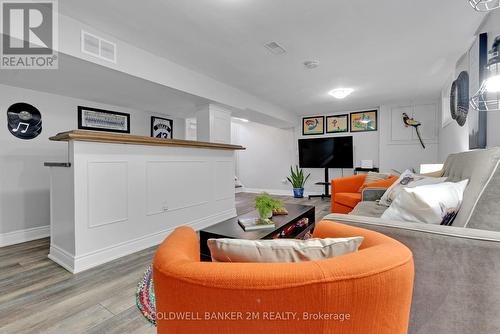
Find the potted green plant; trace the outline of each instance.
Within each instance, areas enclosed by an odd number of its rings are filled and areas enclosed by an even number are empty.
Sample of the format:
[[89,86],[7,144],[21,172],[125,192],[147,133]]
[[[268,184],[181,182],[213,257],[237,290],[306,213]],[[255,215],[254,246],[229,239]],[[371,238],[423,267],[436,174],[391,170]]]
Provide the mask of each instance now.
[[289,177],[287,177],[287,180],[292,184],[293,188],[294,197],[297,198],[302,198],[304,193],[304,186],[306,182],[310,175],[304,176],[303,170],[301,169],[296,165],[295,168],[295,172],[292,166],[290,168],[291,173]]
[[280,209],[282,205],[281,201],[276,199],[271,198],[269,194],[265,193],[261,193],[263,194],[257,195],[255,200],[256,202],[255,207],[257,210],[259,214],[261,220],[266,220],[272,217],[272,211]]

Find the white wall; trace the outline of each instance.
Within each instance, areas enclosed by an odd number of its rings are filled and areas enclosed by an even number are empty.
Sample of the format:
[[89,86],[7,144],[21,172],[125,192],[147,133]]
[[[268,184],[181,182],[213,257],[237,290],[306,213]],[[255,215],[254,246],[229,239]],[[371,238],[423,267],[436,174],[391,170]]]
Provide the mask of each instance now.
[[[244,123],[239,121],[232,121],[232,142],[246,147],[245,151],[238,151],[236,165],[237,175],[247,190],[254,191],[264,190],[272,193],[290,195],[292,194],[291,185],[282,181],[290,174],[290,166],[298,165],[298,138],[310,138],[342,136],[353,136],[354,150],[354,162],[356,166],[360,166],[360,161],[366,159],[374,161],[376,167],[379,161],[379,136],[378,132],[331,134],[320,136],[309,136],[303,137],[299,124],[296,128],[286,129],[281,129],[253,122]],[[314,182],[324,181],[324,169],[303,169],[311,175],[305,187],[306,194],[321,194],[324,190],[323,186],[314,185]],[[344,175],[353,175],[353,169],[329,169],[330,178],[340,177]]]
[[[59,132],[77,129],[77,106],[79,105],[126,112],[131,114],[131,134],[150,136],[150,117],[152,113],[99,104],[89,101],[76,99],[8,86],[0,85],[0,140],[0,236],[8,232],[22,230],[49,225],[49,177],[48,168],[44,167],[43,163],[49,161],[67,161],[67,144],[58,142],[52,142],[47,139]],[[33,105],[39,109],[42,115],[43,129],[41,135],[32,140],[22,140],[12,136],[6,127],[6,113],[8,106],[18,102],[25,102]],[[174,119],[174,138],[184,138],[184,125],[182,120]],[[156,115],[166,117],[165,113]]]
[[439,147],[438,160],[444,162],[449,154],[467,151],[469,147],[469,143],[467,122],[464,127],[460,127],[455,121],[449,124],[445,127],[441,129],[439,136]]
[[[237,153],[236,173],[247,190],[255,191],[264,190],[277,194],[291,195],[291,184],[282,182],[289,173],[290,166],[298,164],[298,149],[297,140],[301,138],[314,138],[344,136],[353,136],[354,152],[354,166],[360,166],[361,160],[373,160],[375,166],[380,166],[381,170],[390,172],[392,169],[403,170],[407,168],[415,168],[417,172],[421,163],[438,163],[438,141],[439,101],[422,101],[417,103],[411,102],[381,106],[378,115],[378,131],[370,132],[333,134],[329,134],[314,136],[302,136],[302,131],[299,125],[293,129],[280,129],[253,122],[243,123],[239,121],[232,121],[232,142],[243,146],[248,149]],[[400,110],[396,108],[402,106],[409,106],[417,119],[424,123],[421,130],[425,139],[426,149],[424,150],[415,136],[413,128],[404,128]],[[324,187],[313,184],[324,179],[324,169],[303,169],[307,173],[312,174],[305,188],[307,194],[322,194]],[[353,169],[329,169],[330,179],[353,174]],[[395,141],[391,134],[398,132],[408,135],[408,140]],[[397,119],[391,120],[394,108]]]
[[253,122],[244,123],[239,121],[232,121],[232,143],[244,146],[246,150],[236,152],[236,163],[237,175],[247,191],[257,191],[264,190],[273,193],[281,193],[290,195],[292,191],[289,183],[282,182],[289,174],[289,168],[297,163],[297,159],[295,150],[296,140],[293,129],[281,129]]
[[188,140],[197,140],[197,122],[196,118],[188,118],[186,119],[185,120],[185,139]]
[[[439,136],[439,160],[444,161],[449,154],[467,151],[469,148],[469,125],[468,120],[462,128],[454,120],[440,129]],[[477,33],[488,32],[488,47],[490,48],[496,36],[500,35],[500,11],[492,11],[485,19]],[[500,121],[500,113],[496,112],[488,112],[487,127],[487,147],[493,147],[500,146],[500,133],[497,128]],[[462,70],[469,71],[469,59],[466,52],[457,62],[456,68],[451,71],[450,75],[454,80]],[[442,108],[445,108],[444,112],[449,113],[449,108],[447,105],[450,92],[450,83],[446,83],[443,87],[441,97],[443,103]],[[468,45],[464,44],[464,50],[468,49]],[[476,92],[471,91],[470,97]]]
[[[359,167],[361,164],[361,160],[372,160],[374,167],[379,167],[379,130],[375,131],[354,133],[350,132],[334,134],[329,134],[309,136],[302,136],[302,124],[299,124],[296,129],[297,139],[309,139],[327,137],[332,137],[353,136],[353,158],[354,167]],[[324,182],[324,169],[318,168],[320,169],[306,169],[304,170],[311,174],[310,181],[306,189],[312,193],[316,193],[320,194],[324,192],[324,186],[313,185],[316,182]],[[353,175],[354,169],[329,169],[329,178],[331,179],[349,175]],[[347,111],[346,112],[342,112],[325,115],[325,123],[326,121],[326,116],[348,114],[351,112]],[[298,162],[298,153],[297,140],[295,143],[295,150]],[[380,130],[380,115],[378,115],[378,125]]]
[[[379,150],[378,152],[379,142],[380,116],[379,114],[377,122],[379,128],[377,131],[361,132],[356,133],[352,132],[318,135],[302,136],[302,123],[296,129],[297,136],[301,139],[308,139],[330,137],[334,137],[353,136],[353,154],[354,162],[353,160],[354,167],[359,167],[361,164],[361,160],[372,160],[375,167],[379,167]],[[340,169],[330,170],[330,175],[336,175],[341,176],[342,172]],[[334,113],[325,115],[325,123],[326,121],[326,116],[337,115],[350,114],[350,112],[341,112],[339,113]],[[344,175],[353,175],[353,169],[344,169]],[[323,181],[324,177],[324,170],[321,168],[317,174],[321,175],[320,180]],[[325,133],[326,131],[326,122],[325,124]]]
[[[381,171],[390,172],[394,169],[401,172],[407,169],[414,169],[418,172],[420,164],[425,163],[438,163],[438,130],[439,110],[438,101],[423,101],[418,103],[410,102],[406,102],[390,105],[384,105],[380,107],[380,150],[380,167]],[[422,126],[419,129],[426,145],[425,150],[421,145],[416,136],[414,128],[408,127],[404,127],[402,117],[402,112],[406,112],[410,116],[421,122]],[[415,115],[411,114],[415,111]]]

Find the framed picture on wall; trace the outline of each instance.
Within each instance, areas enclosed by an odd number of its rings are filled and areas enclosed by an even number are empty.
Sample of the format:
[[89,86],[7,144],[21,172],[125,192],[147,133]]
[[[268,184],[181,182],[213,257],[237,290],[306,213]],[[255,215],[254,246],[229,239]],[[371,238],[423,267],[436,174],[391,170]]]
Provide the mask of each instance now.
[[349,130],[349,124],[348,118],[350,117],[346,114],[342,115],[326,116],[326,133],[339,133],[348,132]]
[[151,137],[165,139],[173,139],[173,120],[154,116],[152,116],[151,119]]
[[305,135],[320,135],[324,134],[324,116],[316,116],[312,117],[304,117],[302,121],[303,122],[302,127],[302,134]]
[[369,110],[371,111],[354,112],[350,114],[350,132],[354,132],[377,131],[378,124],[377,117],[377,110]]
[[82,106],[78,106],[78,129],[124,133],[130,133],[130,114],[86,107]]

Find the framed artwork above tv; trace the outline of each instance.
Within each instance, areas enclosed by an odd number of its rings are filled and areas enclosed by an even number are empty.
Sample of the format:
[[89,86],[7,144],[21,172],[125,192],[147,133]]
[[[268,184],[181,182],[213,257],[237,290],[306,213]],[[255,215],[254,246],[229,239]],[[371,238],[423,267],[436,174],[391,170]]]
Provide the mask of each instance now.
[[340,115],[326,116],[326,133],[340,133],[349,132],[349,115],[347,114],[342,114],[344,115]]
[[302,134],[305,135],[320,135],[324,134],[325,129],[324,124],[324,116],[316,116],[312,117],[304,117],[302,121]]
[[367,111],[356,112],[350,113],[350,131],[353,132],[377,131],[378,127],[377,110],[371,110]]

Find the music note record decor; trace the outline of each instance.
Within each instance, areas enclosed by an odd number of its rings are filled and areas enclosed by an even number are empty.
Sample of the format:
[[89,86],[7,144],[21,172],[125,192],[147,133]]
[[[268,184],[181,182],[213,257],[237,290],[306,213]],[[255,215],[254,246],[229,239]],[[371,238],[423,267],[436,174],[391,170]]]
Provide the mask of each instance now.
[[7,116],[8,128],[11,134],[18,138],[26,140],[36,138],[42,131],[42,117],[40,111],[32,105],[25,103],[16,103],[7,108]]
[[105,110],[80,106],[78,106],[78,128],[86,130],[102,131],[124,133],[130,133],[130,114]]
[[173,137],[173,120],[154,116],[152,116],[151,119],[151,137],[157,138],[168,139],[172,139]]

